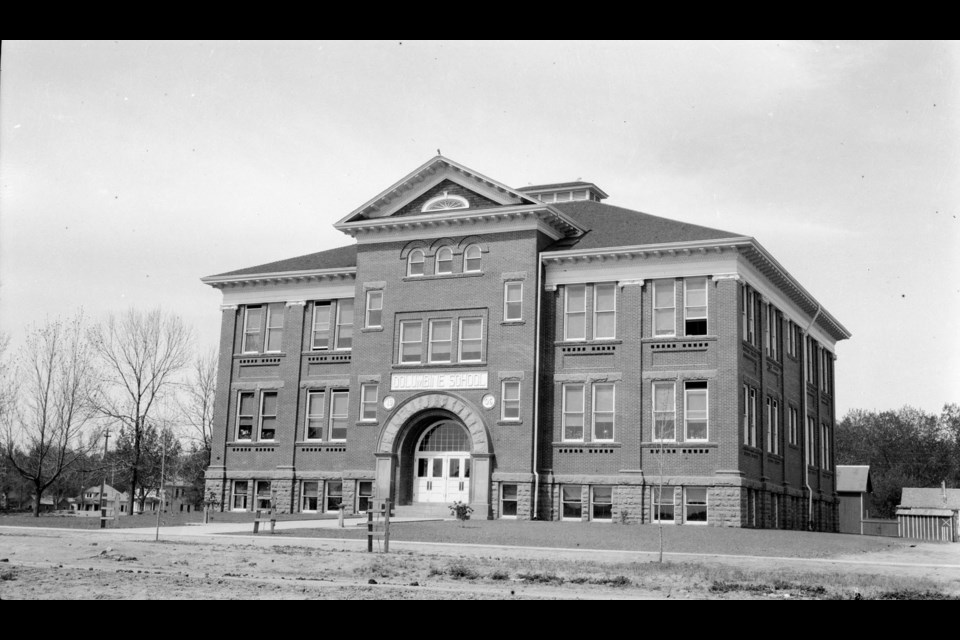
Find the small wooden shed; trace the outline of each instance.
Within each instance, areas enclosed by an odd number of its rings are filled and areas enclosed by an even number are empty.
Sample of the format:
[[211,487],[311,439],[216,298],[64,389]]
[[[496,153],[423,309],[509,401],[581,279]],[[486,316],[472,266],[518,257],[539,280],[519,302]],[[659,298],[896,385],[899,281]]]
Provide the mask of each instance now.
[[901,502],[897,510],[897,515],[900,537],[932,541],[959,542],[958,533],[960,529],[960,489],[942,488],[903,488]]
[[839,533],[863,534],[863,520],[870,518],[870,513],[873,508],[872,497],[873,491],[869,465],[836,465],[836,490],[838,495],[839,509]]

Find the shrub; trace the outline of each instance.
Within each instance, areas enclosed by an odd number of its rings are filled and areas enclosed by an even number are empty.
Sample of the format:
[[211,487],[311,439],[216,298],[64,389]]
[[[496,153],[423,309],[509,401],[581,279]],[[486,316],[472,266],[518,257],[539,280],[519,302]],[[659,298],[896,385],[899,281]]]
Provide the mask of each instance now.
[[452,514],[456,517],[459,522],[464,522],[470,519],[470,515],[474,510],[467,504],[460,501],[457,501],[448,506]]

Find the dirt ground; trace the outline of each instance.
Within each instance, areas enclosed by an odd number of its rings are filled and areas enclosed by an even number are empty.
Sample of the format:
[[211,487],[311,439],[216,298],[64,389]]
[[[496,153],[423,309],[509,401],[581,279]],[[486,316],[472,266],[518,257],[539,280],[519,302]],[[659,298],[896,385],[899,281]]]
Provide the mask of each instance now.
[[665,564],[656,563],[656,554],[617,550],[579,550],[394,541],[389,554],[367,554],[362,540],[239,535],[213,536],[163,536],[159,544],[143,532],[0,528],[0,599],[171,599],[729,599],[909,598],[960,597],[960,553],[951,545],[893,545],[861,553],[849,553],[823,558],[777,558],[742,555],[667,554]]

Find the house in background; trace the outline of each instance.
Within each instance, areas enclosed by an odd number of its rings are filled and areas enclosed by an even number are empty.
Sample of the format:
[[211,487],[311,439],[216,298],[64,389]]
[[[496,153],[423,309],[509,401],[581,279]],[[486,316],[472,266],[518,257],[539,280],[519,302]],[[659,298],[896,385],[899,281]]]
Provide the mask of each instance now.
[[[175,480],[164,484],[164,494],[163,510],[167,513],[190,513],[196,509],[192,499],[193,495],[193,488],[191,483],[181,480]],[[142,513],[156,513],[160,506],[160,496],[156,490],[149,491],[144,499]]]
[[941,486],[941,488],[906,488],[902,490],[901,501],[896,513],[898,521],[900,537],[924,540],[948,542],[960,542],[960,489],[951,489]]
[[[243,512],[273,505],[281,512],[361,511],[385,499],[402,508],[439,508],[458,500],[471,504],[476,518],[532,519],[796,529],[837,530],[834,449],[836,344],[851,335],[755,238],[606,204],[609,195],[594,183],[577,181],[513,188],[439,155],[385,189],[332,226],[355,240],[346,246],[206,277],[202,281],[222,292],[221,339],[211,461],[205,485],[227,509]],[[288,232],[325,234],[320,228]]]
[[868,519],[873,508],[872,497],[873,491],[869,465],[836,465],[836,477],[839,517],[839,533],[863,534],[863,520]]
[[[108,517],[112,517],[116,515],[127,515],[128,499],[128,493],[118,491],[108,484],[105,484],[102,503]],[[85,489],[74,505],[77,515],[83,515],[95,516],[99,515],[101,501],[100,496],[100,484]]]

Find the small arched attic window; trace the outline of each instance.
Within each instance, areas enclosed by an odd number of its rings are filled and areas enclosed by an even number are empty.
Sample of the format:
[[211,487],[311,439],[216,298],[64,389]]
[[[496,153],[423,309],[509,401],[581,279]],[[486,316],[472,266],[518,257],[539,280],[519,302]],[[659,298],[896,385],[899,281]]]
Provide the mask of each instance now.
[[478,272],[482,271],[481,249],[479,245],[473,244],[464,249],[464,272]]
[[442,195],[432,198],[425,203],[420,211],[424,212],[468,208],[469,204],[465,197],[454,195],[450,195],[445,191]]
[[436,274],[451,274],[453,271],[453,253],[451,247],[441,247],[436,254]]
[[425,255],[422,249],[414,249],[409,254],[407,260],[407,276],[424,276],[424,269]]

